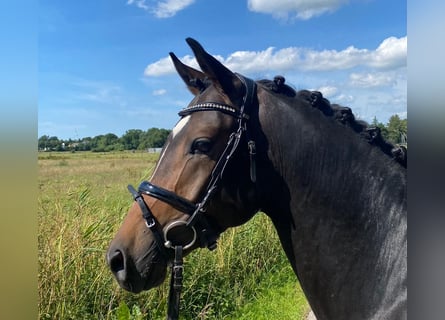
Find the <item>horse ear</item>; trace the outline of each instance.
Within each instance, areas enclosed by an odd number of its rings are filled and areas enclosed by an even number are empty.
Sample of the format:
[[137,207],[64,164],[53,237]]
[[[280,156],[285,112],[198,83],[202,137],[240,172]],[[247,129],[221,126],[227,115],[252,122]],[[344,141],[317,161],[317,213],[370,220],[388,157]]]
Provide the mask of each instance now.
[[192,94],[196,96],[198,94],[206,87],[204,83],[206,77],[204,73],[195,69],[184,64],[178,59],[174,53],[170,52],[169,54],[178,73],[185,83]]
[[195,40],[191,38],[187,38],[186,41],[189,45],[194,53],[197,61],[201,69],[216,86],[219,86],[234,104],[239,105],[244,94],[244,87],[240,79],[231,71],[211,55],[205,51],[201,45]]

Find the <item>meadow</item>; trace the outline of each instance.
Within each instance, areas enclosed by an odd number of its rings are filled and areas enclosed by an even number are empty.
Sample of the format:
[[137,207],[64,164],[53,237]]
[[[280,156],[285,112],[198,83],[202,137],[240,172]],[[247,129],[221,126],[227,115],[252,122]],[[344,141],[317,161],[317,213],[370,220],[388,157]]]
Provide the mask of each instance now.
[[[132,202],[131,196],[126,189],[127,184],[137,185],[141,181],[149,178],[159,155],[142,152],[97,153],[83,152],[70,153],[44,152],[38,154],[38,265],[39,319],[165,319],[168,280],[158,288],[136,295],[128,293],[118,286],[105,262],[106,249]],[[274,228],[266,215],[260,213],[243,226],[227,230],[220,239],[218,249],[213,252],[202,249],[195,251],[185,258],[184,281],[180,315],[182,319],[304,319],[309,308],[296,278],[284,254]]]

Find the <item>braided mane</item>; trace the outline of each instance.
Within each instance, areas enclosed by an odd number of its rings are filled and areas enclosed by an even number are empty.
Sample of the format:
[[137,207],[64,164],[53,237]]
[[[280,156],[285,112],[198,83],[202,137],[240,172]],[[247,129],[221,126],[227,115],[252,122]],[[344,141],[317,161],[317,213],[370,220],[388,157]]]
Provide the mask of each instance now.
[[275,76],[273,80],[264,79],[257,82],[270,91],[279,94],[292,98],[305,100],[313,107],[321,111],[326,116],[334,119],[339,123],[350,128],[368,142],[368,143],[381,149],[384,153],[392,158],[405,168],[407,167],[407,148],[403,146],[397,146],[385,140],[382,135],[379,127],[371,126],[363,120],[356,119],[350,108],[342,106],[338,104],[331,104],[329,100],[323,97],[322,93],[318,91],[301,90],[297,91],[286,84],[284,76]]

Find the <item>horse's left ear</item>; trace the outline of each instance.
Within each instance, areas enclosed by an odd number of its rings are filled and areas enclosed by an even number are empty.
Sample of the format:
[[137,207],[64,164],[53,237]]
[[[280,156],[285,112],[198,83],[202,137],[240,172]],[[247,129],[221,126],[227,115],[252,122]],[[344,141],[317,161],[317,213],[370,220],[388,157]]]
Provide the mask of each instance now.
[[231,71],[211,55],[205,51],[201,45],[195,40],[191,38],[187,38],[186,41],[194,52],[197,61],[201,69],[214,84],[222,89],[223,91],[235,105],[241,105],[245,89],[240,79]]
[[171,58],[178,73],[181,77],[187,86],[187,87],[195,96],[201,92],[205,87],[204,83],[206,77],[204,73],[186,65],[181,62],[172,51],[169,54]]

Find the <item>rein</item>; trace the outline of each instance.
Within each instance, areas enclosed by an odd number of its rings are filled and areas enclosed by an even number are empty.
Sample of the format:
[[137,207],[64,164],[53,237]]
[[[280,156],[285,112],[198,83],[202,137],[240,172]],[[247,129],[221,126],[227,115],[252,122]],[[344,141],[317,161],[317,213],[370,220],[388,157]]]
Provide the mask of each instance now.
[[[235,108],[229,105],[213,102],[202,103],[190,106],[180,111],[178,115],[182,117],[198,111],[218,111],[232,116],[238,120],[238,127],[236,131],[232,132],[225,148],[211,173],[210,181],[200,202],[194,203],[170,191],[146,181],[140,184],[137,191],[132,185],[128,185],[128,189],[139,206],[146,224],[153,234],[156,245],[166,261],[172,261],[172,255],[174,250],[174,257],[171,266],[171,275],[168,304],[167,320],[176,320],[179,316],[179,309],[180,295],[182,288],[183,260],[183,251],[193,246],[198,238],[200,247],[206,247],[210,250],[216,249],[219,236],[221,232],[215,222],[205,213],[209,202],[217,189],[227,165],[237,150],[243,134],[247,137],[250,162],[250,175],[252,182],[256,183],[256,173],[255,156],[256,152],[255,143],[251,138],[247,129],[247,123],[249,116],[245,109],[255,106],[256,85],[254,81],[239,74],[236,74],[245,87],[245,94],[239,111]],[[189,216],[186,221],[180,220],[173,221],[163,228],[159,223],[144,200],[142,195],[147,195],[162,201]],[[179,227],[185,227],[191,230],[192,238],[188,243],[182,244],[169,239],[169,231]]]

